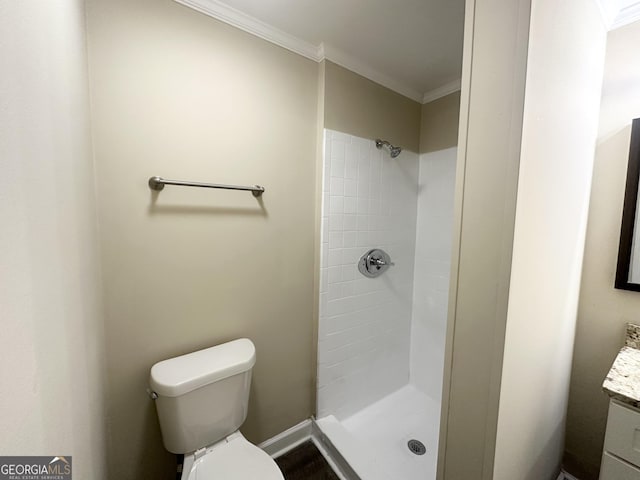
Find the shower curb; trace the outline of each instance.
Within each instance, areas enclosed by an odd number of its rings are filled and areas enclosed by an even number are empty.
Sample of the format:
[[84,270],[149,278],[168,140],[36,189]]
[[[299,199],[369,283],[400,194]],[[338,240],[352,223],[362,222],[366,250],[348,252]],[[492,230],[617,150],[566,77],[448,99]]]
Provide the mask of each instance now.
[[312,441],[337,475],[342,480],[361,480],[360,478],[316,423],[315,418],[311,417],[263,442],[257,445],[264,451],[274,459],[286,453],[305,442]]

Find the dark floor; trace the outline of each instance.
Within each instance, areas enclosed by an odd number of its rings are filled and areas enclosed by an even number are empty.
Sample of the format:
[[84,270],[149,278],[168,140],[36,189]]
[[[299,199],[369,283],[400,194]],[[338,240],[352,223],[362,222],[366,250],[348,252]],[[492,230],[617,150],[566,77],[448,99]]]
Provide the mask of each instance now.
[[333,471],[327,462],[316,447],[311,441],[307,441],[276,459],[275,460],[282,472],[286,480],[339,480],[339,478]]

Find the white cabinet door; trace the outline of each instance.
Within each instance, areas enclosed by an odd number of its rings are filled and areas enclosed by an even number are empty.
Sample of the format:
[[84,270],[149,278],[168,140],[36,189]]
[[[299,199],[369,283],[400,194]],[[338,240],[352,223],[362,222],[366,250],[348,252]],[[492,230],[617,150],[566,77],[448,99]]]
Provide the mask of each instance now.
[[603,455],[602,465],[599,480],[640,480],[640,469],[637,468],[619,459],[612,456],[605,452]]
[[640,466],[640,413],[639,411],[612,401],[610,403],[605,440],[604,450],[611,453],[616,456],[621,458],[634,465]]

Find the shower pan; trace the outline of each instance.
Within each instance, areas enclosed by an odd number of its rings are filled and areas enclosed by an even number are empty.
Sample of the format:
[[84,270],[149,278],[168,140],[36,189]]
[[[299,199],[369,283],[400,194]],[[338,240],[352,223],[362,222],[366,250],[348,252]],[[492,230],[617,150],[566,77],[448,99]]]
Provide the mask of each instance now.
[[318,347],[317,422],[322,431],[363,480],[393,479],[400,480],[435,479],[444,352],[456,148],[421,155],[379,139],[373,140],[324,129],[320,301]]

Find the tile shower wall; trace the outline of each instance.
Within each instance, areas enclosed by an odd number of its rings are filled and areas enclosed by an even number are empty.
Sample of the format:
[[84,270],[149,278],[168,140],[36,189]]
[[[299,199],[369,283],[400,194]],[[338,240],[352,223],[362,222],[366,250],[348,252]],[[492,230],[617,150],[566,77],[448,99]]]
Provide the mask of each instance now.
[[[412,308],[418,184],[418,154],[404,150],[397,159],[391,159],[386,151],[377,150],[373,139],[365,139],[325,129],[323,186],[320,313],[318,355],[318,417],[332,414],[342,419],[404,385],[409,381],[410,336]],[[388,252],[395,265],[378,278],[370,279],[360,274],[357,267],[358,259],[371,248],[381,248]]]
[[441,399],[444,362],[444,354],[447,316],[453,220],[456,158],[457,147],[420,155],[420,164],[415,266],[411,336],[411,383],[439,403]]

